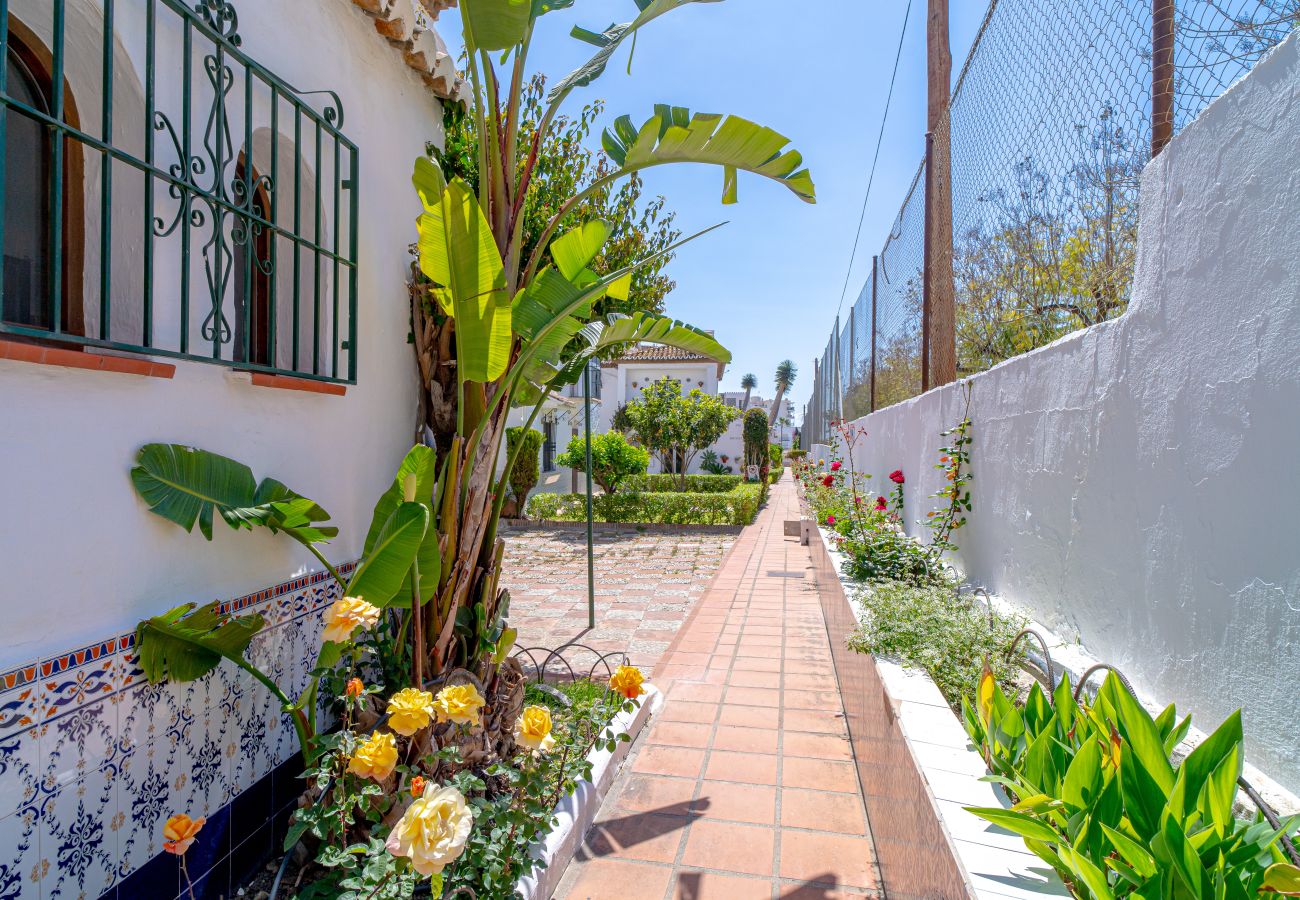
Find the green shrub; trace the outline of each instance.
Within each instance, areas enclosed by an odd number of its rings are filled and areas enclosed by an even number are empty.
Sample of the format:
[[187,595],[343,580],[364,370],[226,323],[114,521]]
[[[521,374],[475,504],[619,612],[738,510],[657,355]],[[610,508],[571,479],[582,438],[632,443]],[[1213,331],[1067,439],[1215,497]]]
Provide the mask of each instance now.
[[768,445],[769,431],[767,416],[762,410],[755,408],[745,412],[742,422],[742,432],[744,448],[744,466],[755,465],[761,466],[765,464],[765,453],[764,448]]
[[506,429],[506,438],[507,454],[514,452],[514,448],[522,442],[522,446],[509,475],[509,483],[518,509],[522,510],[527,499],[528,494],[536,485],[540,478],[540,468],[539,453],[545,436],[537,429],[526,429],[522,427],[512,427]]
[[[685,476],[687,493],[723,493],[731,491],[744,482],[741,475],[721,475],[701,474]],[[653,493],[664,492],[679,492],[680,476],[669,474],[651,474],[632,477],[623,482],[625,491],[649,492]]]
[[[763,493],[762,486],[741,484],[729,491],[720,493],[665,492],[623,493],[593,497],[593,516],[596,521],[628,523],[663,524],[747,525],[753,521],[761,504]],[[533,497],[528,506],[528,513],[531,518],[555,521],[581,521],[585,519],[585,497],[581,495],[540,494]]]
[[858,628],[848,638],[849,647],[859,652],[896,657],[906,664],[920,668],[932,678],[951,706],[959,710],[962,697],[970,695],[978,685],[985,656],[989,659],[1000,682],[1009,688],[1015,683],[1017,668],[1003,653],[1024,623],[995,613],[991,628],[986,606],[967,597],[955,597],[955,587],[951,582],[938,585],[918,585],[895,581],[879,581],[857,594],[864,615]]
[[722,463],[717,453],[712,450],[706,450],[701,454],[700,467],[705,474],[714,475],[724,475],[732,473],[732,469],[728,466]]
[[[594,435],[591,440],[593,479],[608,494],[613,494],[628,477],[645,474],[649,461],[649,454],[645,449],[631,445],[621,432],[613,431]],[[574,435],[565,452],[555,459],[558,464],[582,472],[586,472],[586,441],[582,435]]]
[[1274,829],[1258,811],[1251,819],[1237,819],[1233,810],[1246,751],[1240,709],[1178,763],[1172,753],[1188,732],[1190,717],[1180,720],[1172,704],[1154,718],[1112,672],[1089,704],[1076,703],[1067,677],[1050,696],[1035,684],[1019,707],[994,682],[980,683],[962,706],[966,729],[1014,800],[1015,807],[969,808],[972,813],[1021,836],[1027,848],[1051,866],[1080,898],[1231,898],[1241,900],[1286,893],[1300,881],[1300,870],[1288,863],[1278,843],[1293,839],[1300,817],[1293,817]]
[[780,470],[783,466],[783,458],[784,452],[782,447],[779,444],[771,443],[768,446],[768,462],[770,470]]
[[786,455],[792,460],[801,460],[807,456],[807,451],[802,449],[795,448],[789,451]]
[[779,482],[784,472],[784,468],[772,468],[769,472],[768,477],[769,483],[774,485]]

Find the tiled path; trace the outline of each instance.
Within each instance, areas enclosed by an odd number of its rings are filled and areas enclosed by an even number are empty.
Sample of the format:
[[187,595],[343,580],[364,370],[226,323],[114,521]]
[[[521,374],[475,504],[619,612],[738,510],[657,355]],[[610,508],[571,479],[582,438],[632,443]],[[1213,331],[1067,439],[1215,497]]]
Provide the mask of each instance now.
[[811,580],[809,550],[783,534],[783,520],[800,518],[793,485],[787,474],[755,524],[744,531],[692,618],[655,672],[654,681],[667,692],[667,704],[636,748],[555,896],[569,900],[731,900],[882,896],[863,804],[849,744],[822,614]]
[[[594,543],[596,586],[597,628],[588,630],[586,545],[585,528],[507,529],[503,584],[511,593],[510,622],[519,629],[519,646],[554,649],[575,640],[602,652],[627,651],[633,663],[651,672],[707,588],[737,536],[734,532],[639,529],[635,526],[597,525]],[[573,665],[582,664],[581,654],[565,654]]]

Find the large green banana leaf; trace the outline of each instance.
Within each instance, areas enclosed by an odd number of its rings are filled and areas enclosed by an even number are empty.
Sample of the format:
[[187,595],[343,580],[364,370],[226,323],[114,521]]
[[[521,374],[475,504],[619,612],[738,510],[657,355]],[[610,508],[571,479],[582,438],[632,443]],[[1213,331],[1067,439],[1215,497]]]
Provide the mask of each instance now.
[[720,2],[720,0],[633,0],[640,11],[634,20],[628,23],[611,25],[603,32],[594,32],[576,26],[572,31],[572,36],[598,48],[596,54],[583,65],[572,72],[556,85],[548,95],[548,102],[554,107],[575,88],[589,85],[602,75],[609,61],[623,41],[654,19],[685,5],[701,2]]
[[257,525],[284,532],[303,543],[323,542],[337,534],[337,528],[314,525],[331,518],[318,504],[296,493],[280,482],[269,478],[257,484],[251,471],[246,465],[224,456],[182,445],[154,443],[145,445],[139,451],[136,465],[130,472],[134,486],[153,512],[191,532],[196,521],[202,534],[211,541],[214,510],[233,528],[250,528]]
[[638,268],[717,228],[719,224],[686,237],[659,251],[583,287],[573,284],[553,268],[543,269],[515,299],[512,312],[513,326],[524,341],[525,350],[517,364],[522,365],[524,378],[536,385],[550,383],[564,366],[563,350],[584,325],[590,314],[593,299],[606,293],[612,285],[623,281]]
[[[364,554],[369,555],[378,543],[384,528],[395,511],[408,498],[408,488],[410,499],[428,508],[430,525],[426,529],[416,557],[419,575],[421,601],[426,602],[434,596],[438,585],[441,568],[438,531],[433,525],[433,497],[437,483],[436,450],[417,444],[409,451],[399,467],[394,482],[378,500],[364,546]],[[403,608],[409,608],[412,594],[409,567],[408,572],[391,605]]]
[[587,346],[581,355],[589,357],[620,344],[639,342],[659,344],[700,354],[724,364],[731,361],[731,353],[707,332],[677,320],[644,312],[629,314],[610,314],[603,319],[587,323],[579,332]]
[[391,605],[406,581],[408,589],[404,602],[409,604],[409,571],[430,524],[430,509],[421,503],[403,501],[397,505],[384,523],[349,582],[345,590],[347,596],[360,598],[375,606],[382,608]]
[[185,682],[201,678],[217,666],[224,657],[243,665],[244,654],[253,638],[264,626],[263,616],[257,614],[233,618],[218,615],[216,601],[196,609],[192,603],[179,606],[164,614],[139,622],[136,633],[136,643],[141,667],[147,679],[154,685],[168,679]]
[[435,204],[427,194],[431,183],[428,168],[418,167],[412,179],[425,204],[425,211],[419,218],[419,261],[422,272],[443,290],[437,293],[445,311],[455,319],[459,353],[457,361],[462,379],[489,383],[500,377],[508,365],[511,347],[511,299],[505,288],[505,271],[493,234],[473,191],[459,178],[448,183]]
[[474,49],[490,51],[506,50],[522,42],[527,32],[528,26],[535,15],[534,8],[536,0],[462,0],[460,7],[466,43],[472,53]]
[[628,115],[620,117],[603,133],[602,145],[613,161],[626,173],[662,164],[685,162],[720,165],[724,168],[723,204],[735,203],[737,198],[737,170],[744,170],[770,178],[784,185],[805,202],[815,202],[815,189],[809,170],[800,168],[803,159],[797,151],[784,149],[790,140],[774,130],[739,117],[700,113],[693,114],[687,109],[657,103],[654,115],[637,129]]

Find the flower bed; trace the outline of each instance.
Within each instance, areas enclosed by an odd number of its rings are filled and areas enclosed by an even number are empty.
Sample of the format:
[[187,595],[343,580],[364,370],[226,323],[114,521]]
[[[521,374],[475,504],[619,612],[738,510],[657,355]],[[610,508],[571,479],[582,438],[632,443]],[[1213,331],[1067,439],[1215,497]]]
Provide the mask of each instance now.
[[[594,520],[602,522],[657,524],[747,525],[753,521],[765,497],[765,484],[739,484],[724,492],[688,492],[646,491],[594,496],[592,506]],[[527,510],[529,518],[556,521],[580,521],[586,518],[586,495],[536,494],[529,502]],[[697,476],[726,478],[730,476]]]

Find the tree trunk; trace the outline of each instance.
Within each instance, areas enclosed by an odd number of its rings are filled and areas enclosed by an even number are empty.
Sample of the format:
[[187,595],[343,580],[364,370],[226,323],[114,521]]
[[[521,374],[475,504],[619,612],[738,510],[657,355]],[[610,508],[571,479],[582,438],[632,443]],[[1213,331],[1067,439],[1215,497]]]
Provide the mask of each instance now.
[[769,431],[774,424],[777,417],[787,388],[783,386],[778,389],[776,398],[769,412],[768,421]]

